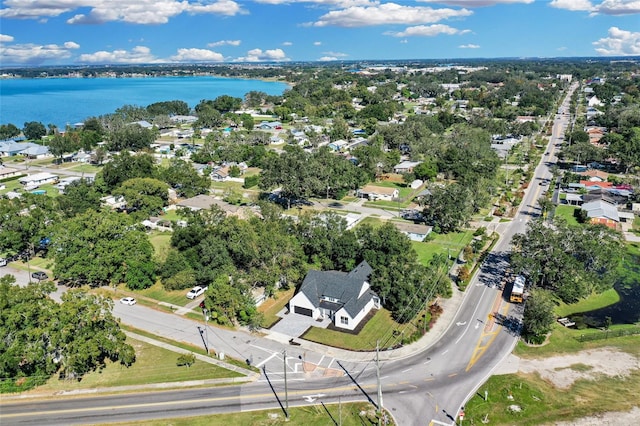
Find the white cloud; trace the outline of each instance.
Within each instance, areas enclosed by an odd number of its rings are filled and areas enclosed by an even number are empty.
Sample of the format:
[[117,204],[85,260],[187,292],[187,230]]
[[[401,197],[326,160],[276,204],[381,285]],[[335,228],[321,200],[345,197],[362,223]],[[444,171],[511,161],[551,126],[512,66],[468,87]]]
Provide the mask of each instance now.
[[281,49],[269,49],[264,51],[261,49],[256,48],[248,51],[246,57],[240,57],[235,60],[241,62],[261,62],[282,61],[286,61],[290,60],[286,56],[285,52]]
[[302,3],[309,3],[328,6],[331,7],[340,7],[342,8],[356,6],[365,6],[378,4],[378,0],[254,0],[258,3],[268,4],[275,5],[287,4]]
[[600,14],[613,15],[640,14],[640,0],[605,0],[596,7],[596,11]]
[[565,9],[571,11],[586,11],[591,12],[591,15],[603,14],[606,15],[617,15],[640,14],[640,0],[604,0],[599,3],[595,3],[590,0],[553,0],[550,4],[550,6],[561,9]]
[[333,56],[324,56],[317,59],[320,61],[334,61],[338,60],[338,58]]
[[492,6],[500,4],[511,4],[520,3],[529,4],[534,2],[534,0],[418,0],[423,2],[444,4],[449,6],[470,7],[477,7]]
[[550,2],[550,6],[555,8],[568,10],[571,11],[592,11],[594,7],[590,0],[554,0]]
[[45,19],[80,10],[90,9],[87,13],[78,13],[66,21],[70,24],[95,24],[113,21],[119,21],[137,24],[160,24],[167,23],[169,19],[183,13],[196,14],[214,14],[228,16],[246,13],[234,0],[216,0],[209,3],[203,3],[199,1],[181,0],[138,0],[134,2],[126,0],[5,0],[3,9],[0,9],[0,17],[5,18],[28,19]]
[[429,37],[434,36],[441,34],[453,35],[457,34],[461,34],[469,32],[469,30],[465,30],[461,31],[455,28],[451,27],[447,25],[439,24],[427,26],[423,25],[410,27],[401,32],[393,32],[389,31],[384,33],[386,35],[390,35],[394,37],[400,37],[423,36]]
[[619,56],[640,55],[640,32],[633,32],[619,29],[618,27],[611,27],[608,31],[608,37],[593,42],[596,52],[601,55],[608,56]]
[[18,44],[6,46],[0,46],[0,62],[7,64],[25,64],[34,65],[41,64],[47,61],[53,61],[72,57],[70,50],[80,46],[73,42],[68,42],[63,45],[49,44],[45,45],[29,44]]
[[85,63],[103,63],[107,64],[118,63],[149,63],[160,62],[151,52],[149,48],[144,46],[137,46],[129,51],[122,49],[111,51],[100,51],[89,54],[83,54],[78,57],[78,62]]
[[210,50],[206,49],[190,48],[182,48],[177,50],[177,54],[169,58],[170,61],[181,62],[220,62],[224,60],[224,56],[217,52]]
[[286,41],[281,44],[284,46],[292,46],[293,44],[293,43],[289,41]]
[[235,46],[239,46],[241,44],[241,40],[220,40],[220,41],[209,43],[208,42],[207,47],[215,47],[227,45]]
[[404,39],[399,41],[401,42],[399,43],[404,44],[408,44],[409,41],[406,39]]
[[331,11],[324,15],[317,21],[308,25],[320,27],[330,26],[349,27],[358,27],[391,24],[417,24],[434,23],[444,19],[469,16],[474,13],[466,9],[457,10],[445,8],[443,9],[434,9],[429,7],[409,6],[405,6],[394,3],[387,3],[368,7],[351,7],[341,10]]
[[0,42],[4,43],[5,42],[10,42],[14,41],[14,37],[9,35],[1,34],[0,35]]
[[312,44],[315,46],[318,46],[322,45],[322,42],[318,41],[316,41]]
[[339,52],[329,51],[323,52],[323,54],[327,56],[339,58],[348,57],[349,55],[345,53]]
[[480,48],[480,46],[475,44],[467,44],[463,45],[460,45],[459,48],[464,49],[476,49]]
[[64,47],[68,49],[76,49],[80,48],[80,46],[79,44],[72,41],[69,41],[64,43]]

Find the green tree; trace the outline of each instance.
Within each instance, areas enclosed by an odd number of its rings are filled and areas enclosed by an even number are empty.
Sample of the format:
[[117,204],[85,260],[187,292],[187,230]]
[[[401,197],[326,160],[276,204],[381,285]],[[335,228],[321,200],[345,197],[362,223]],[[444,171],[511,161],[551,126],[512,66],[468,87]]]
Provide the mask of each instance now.
[[88,183],[85,179],[81,179],[66,186],[63,194],[56,198],[59,209],[68,217],[71,217],[89,210],[99,211],[101,207],[101,195],[92,183]]
[[12,138],[19,136],[21,132],[19,128],[13,124],[11,123],[7,123],[9,124],[4,124],[0,125],[0,140],[4,140]]
[[160,180],[149,178],[133,178],[125,181],[117,188],[112,192],[117,195],[121,195],[125,198],[128,207],[137,209],[142,212],[145,216],[158,214],[168,203],[168,185]]
[[465,187],[457,183],[442,187],[436,187],[431,190],[431,195],[425,198],[424,202],[423,215],[426,222],[438,228],[440,232],[447,233],[455,231],[468,222],[473,210],[470,191]]
[[54,273],[56,277],[70,285],[85,284],[96,286],[112,284],[116,285],[126,280],[127,271],[132,268],[142,268],[141,273],[149,275],[149,279],[153,280],[152,271],[147,268],[147,263],[152,261],[153,247],[139,225],[135,226],[129,216],[107,211],[96,212],[89,210],[74,217],[58,223],[51,238],[52,244],[50,251],[55,261]]
[[539,344],[543,342],[547,334],[550,330],[555,320],[554,310],[555,306],[552,293],[543,289],[532,289],[527,300],[523,317],[523,321],[522,334],[524,339],[529,342]]
[[127,180],[135,178],[152,178],[156,176],[156,168],[154,160],[152,156],[148,154],[130,155],[126,150],[120,154],[113,157],[111,161],[106,164],[98,173],[96,177],[96,182],[102,182],[106,187],[105,189],[107,193],[117,187]]
[[32,122],[25,122],[22,131],[25,137],[30,140],[39,140],[48,133],[44,125],[40,122],[30,121]]

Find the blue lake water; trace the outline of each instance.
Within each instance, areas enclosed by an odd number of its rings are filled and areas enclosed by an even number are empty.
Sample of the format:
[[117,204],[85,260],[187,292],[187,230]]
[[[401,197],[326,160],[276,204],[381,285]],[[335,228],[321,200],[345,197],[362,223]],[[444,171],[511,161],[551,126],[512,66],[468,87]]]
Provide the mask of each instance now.
[[46,127],[50,122],[62,129],[67,125],[82,121],[90,117],[113,113],[116,109],[125,105],[146,106],[155,102],[175,100],[183,100],[192,108],[204,99],[214,99],[219,96],[226,95],[242,98],[250,91],[260,91],[272,95],[281,95],[288,87],[285,83],[254,80],[202,76],[198,77],[105,78],[54,78],[32,79],[0,79],[0,124],[12,123],[19,128],[23,127],[25,122],[34,121],[42,122]]

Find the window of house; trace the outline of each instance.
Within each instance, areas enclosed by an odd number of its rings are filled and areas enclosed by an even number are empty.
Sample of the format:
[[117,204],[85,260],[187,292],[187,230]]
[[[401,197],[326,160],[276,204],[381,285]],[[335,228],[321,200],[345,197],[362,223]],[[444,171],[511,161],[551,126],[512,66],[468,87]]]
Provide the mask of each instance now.
[[341,316],[340,319],[341,324],[344,325],[348,325],[348,317],[344,316]]

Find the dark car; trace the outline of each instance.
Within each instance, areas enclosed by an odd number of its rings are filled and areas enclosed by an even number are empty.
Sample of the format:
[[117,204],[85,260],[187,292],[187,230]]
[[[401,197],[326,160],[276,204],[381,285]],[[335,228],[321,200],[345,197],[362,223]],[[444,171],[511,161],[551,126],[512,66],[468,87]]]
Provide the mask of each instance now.
[[32,278],[39,280],[45,280],[49,278],[47,274],[44,272],[40,271],[36,271],[31,274]]

